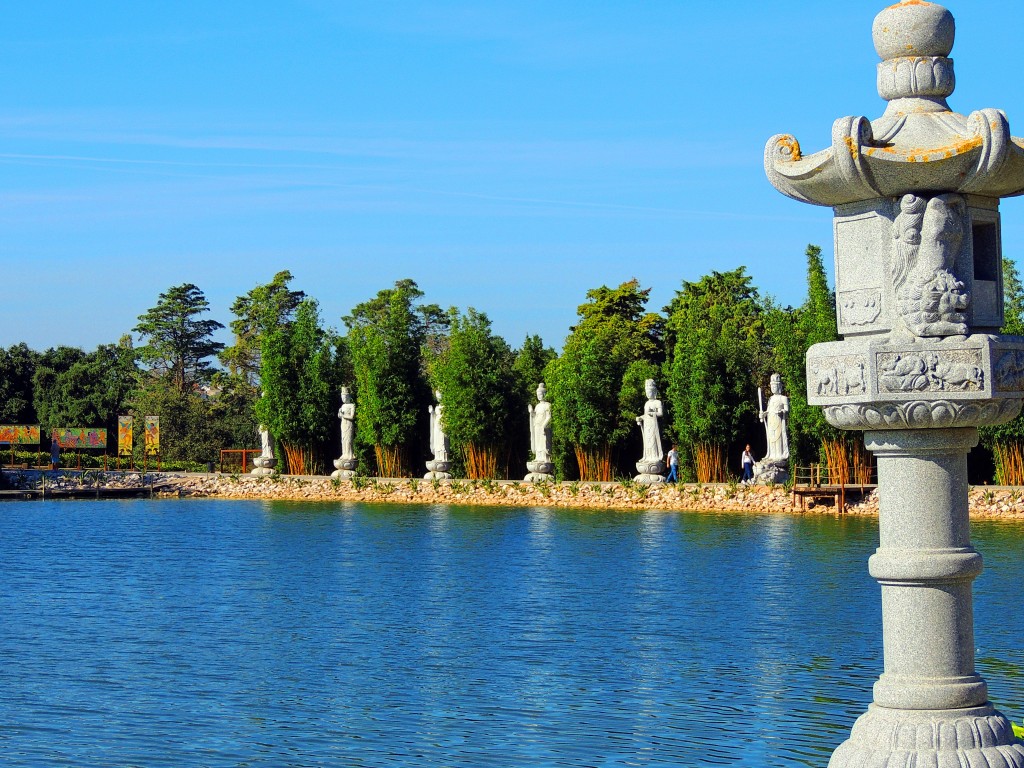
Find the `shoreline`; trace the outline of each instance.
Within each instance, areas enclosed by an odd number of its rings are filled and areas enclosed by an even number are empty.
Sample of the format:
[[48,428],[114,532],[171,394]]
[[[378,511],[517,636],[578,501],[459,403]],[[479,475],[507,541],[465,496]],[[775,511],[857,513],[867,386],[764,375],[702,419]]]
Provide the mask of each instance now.
[[[638,485],[631,481],[595,482],[532,483],[520,481],[494,481],[357,478],[353,481],[337,481],[325,476],[266,476],[185,473],[69,471],[45,472],[2,470],[6,486],[15,489],[36,487],[44,476],[51,491],[87,488],[120,492],[132,488],[154,488],[154,498],[205,498],[323,502],[336,501],[410,504],[452,504],[486,506],[526,506],[623,511],[648,510],[825,515],[841,515],[832,504],[809,501],[806,511],[794,505],[792,495],[783,486],[746,486],[735,484],[674,484]],[[1024,487],[972,486],[969,491],[970,516],[975,519],[995,519],[1024,521]],[[878,490],[872,487],[862,499],[848,500],[842,514],[854,516],[878,516]]]

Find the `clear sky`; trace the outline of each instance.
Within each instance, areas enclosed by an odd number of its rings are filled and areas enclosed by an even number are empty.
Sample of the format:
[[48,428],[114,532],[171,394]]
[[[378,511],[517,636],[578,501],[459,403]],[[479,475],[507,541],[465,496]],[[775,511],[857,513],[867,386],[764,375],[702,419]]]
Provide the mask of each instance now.
[[[341,328],[340,316],[397,279],[412,277],[435,303],[483,310],[514,347],[530,332],[559,347],[588,288],[637,278],[652,291],[651,309],[664,307],[682,281],[745,264],[761,291],[791,305],[804,299],[804,247],[820,243],[831,261],[831,210],[796,203],[772,190],[762,171],[763,144],[775,132],[794,133],[807,153],[828,146],[832,121],[844,115],[880,116],[870,26],[882,3],[511,0],[376,2],[71,2],[7,0],[0,39],[0,346],[24,341],[34,348],[115,342],[169,286],[193,281],[208,295],[214,318],[228,324],[232,299],[284,269],[293,271],[293,286],[318,299],[326,323]],[[1018,73],[1024,2],[947,2],[957,19],[955,110],[1002,107],[1017,135],[1024,134],[1024,98]],[[1017,199],[1003,202],[1005,253],[1014,257],[1024,239],[1024,208]]]

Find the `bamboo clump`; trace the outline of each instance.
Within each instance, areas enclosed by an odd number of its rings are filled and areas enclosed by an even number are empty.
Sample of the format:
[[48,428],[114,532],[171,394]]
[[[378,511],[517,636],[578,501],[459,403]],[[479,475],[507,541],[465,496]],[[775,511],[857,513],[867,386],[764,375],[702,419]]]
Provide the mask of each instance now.
[[573,446],[579,468],[581,481],[590,481],[607,482],[613,480],[610,446],[606,445],[594,450],[587,450],[580,446]]
[[394,478],[406,476],[404,448],[399,445],[386,445],[375,444],[374,448],[379,477]]
[[871,484],[873,479],[874,471],[872,455],[860,440],[849,442],[845,440],[838,439],[822,441],[822,449],[827,469],[827,483],[835,485],[846,485],[852,483],[863,485]]
[[850,473],[849,459],[847,455],[847,444],[845,440],[838,439],[823,441],[822,446],[828,477],[828,484],[837,485],[845,485],[849,483]]
[[301,475],[316,475],[323,474],[323,467],[314,450],[307,446],[301,446],[282,442],[281,447],[284,454],[284,474]]
[[498,461],[497,452],[493,446],[480,446],[470,443],[465,446],[465,466],[467,477],[471,479],[495,479],[497,475],[497,469]]
[[853,481],[864,486],[872,483],[874,471],[873,464],[873,456],[867,449],[863,442],[859,440],[852,444],[851,448],[852,458],[851,465]]
[[725,482],[727,470],[724,448],[721,444],[705,443],[698,443],[693,446],[693,452],[696,475],[698,483],[718,483]]
[[1000,443],[996,442],[993,447],[996,469],[995,481],[999,485],[1024,485],[1024,447],[1018,443]]

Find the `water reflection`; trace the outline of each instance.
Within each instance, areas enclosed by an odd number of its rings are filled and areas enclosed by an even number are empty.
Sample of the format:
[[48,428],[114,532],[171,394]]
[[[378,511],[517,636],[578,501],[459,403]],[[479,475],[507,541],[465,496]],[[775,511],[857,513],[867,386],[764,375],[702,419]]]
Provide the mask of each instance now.
[[[12,504],[0,508],[0,551],[5,588],[0,595],[0,742],[5,765],[345,766],[821,766],[866,705],[881,664],[878,589],[865,570],[878,534],[872,521],[785,517],[426,507],[182,501]],[[990,680],[994,699],[1015,716],[1024,693],[1015,574],[1024,551],[1017,528],[979,526],[975,537],[988,562],[976,598],[979,668]]]

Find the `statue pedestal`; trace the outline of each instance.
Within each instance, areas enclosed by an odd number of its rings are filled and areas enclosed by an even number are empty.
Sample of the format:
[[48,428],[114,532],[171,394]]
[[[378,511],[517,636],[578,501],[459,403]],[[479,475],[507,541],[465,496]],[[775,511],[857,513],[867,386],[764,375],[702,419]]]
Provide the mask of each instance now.
[[450,467],[450,461],[432,460],[425,463],[428,471],[423,478],[427,480],[447,480],[452,478],[448,471]]
[[529,472],[524,479],[525,482],[536,482],[553,481],[554,464],[549,461],[530,461],[526,463]]
[[781,461],[773,462],[766,459],[755,463],[753,471],[753,479],[752,483],[755,485],[783,485],[788,482],[789,478],[788,465],[788,461]]
[[331,477],[345,480],[350,479],[356,475],[355,471],[357,464],[356,459],[350,459],[340,458],[333,461],[335,471],[331,473]]
[[972,582],[982,569],[981,557],[970,544],[966,453],[978,442],[976,427],[958,428],[867,431],[866,446],[877,456],[880,494],[879,528],[880,546],[869,560],[869,573],[881,584],[884,670],[874,687],[874,704],[856,721],[849,739],[834,752],[829,768],[928,766],[1024,766],[1024,746],[1015,739],[1009,721],[987,702],[987,685],[974,669]]
[[268,476],[274,474],[277,461],[275,457],[258,456],[253,461],[255,467],[250,474],[257,476]]
[[636,467],[639,474],[634,479],[635,482],[642,484],[651,484],[664,483],[665,479],[663,474],[665,470],[665,465],[663,461],[646,461],[642,460],[636,463]]

